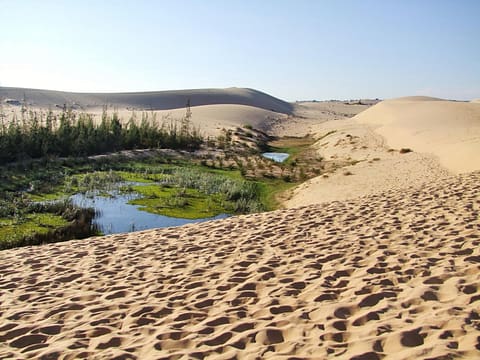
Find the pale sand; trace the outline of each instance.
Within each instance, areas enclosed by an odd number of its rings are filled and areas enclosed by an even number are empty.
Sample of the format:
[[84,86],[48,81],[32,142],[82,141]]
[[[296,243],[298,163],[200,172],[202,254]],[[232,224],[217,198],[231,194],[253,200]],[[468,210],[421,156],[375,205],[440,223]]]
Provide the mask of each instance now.
[[139,110],[164,110],[184,108],[189,100],[191,106],[196,106],[218,104],[235,104],[252,106],[280,113],[290,114],[293,110],[292,104],[257,90],[245,88],[205,89],[171,90],[165,91],[110,93],[77,93],[38,89],[32,89],[5,87],[0,87],[0,100],[14,99],[22,103],[24,99],[29,107],[45,108],[66,105],[75,109],[86,110],[107,105],[112,108],[127,108]]
[[317,125],[317,137],[321,138],[314,145],[319,155],[327,161],[338,161],[352,164],[341,168],[331,173],[316,177],[307,181],[293,189],[284,204],[286,207],[290,208],[338,200],[342,201],[393,189],[401,189],[412,185],[426,183],[437,180],[449,175],[449,171],[441,166],[436,158],[429,154],[413,152],[401,155],[398,151],[392,151],[387,145],[385,139],[368,126],[358,122],[355,118],[349,119],[329,121]]
[[[194,127],[199,129],[204,136],[217,136],[224,130],[249,125],[256,129],[268,132],[272,124],[285,121],[288,117],[287,115],[252,106],[231,104],[217,104],[215,105],[208,105],[196,106],[191,108],[192,117],[191,120]],[[158,122],[180,119],[185,116],[186,111],[184,107],[179,109],[153,111],[147,112],[151,120],[154,113]],[[122,109],[118,111],[120,119],[128,120],[132,115],[132,111]],[[101,110],[97,110],[94,114],[98,120],[101,118]],[[137,120],[141,120],[142,112],[135,112]]]
[[455,173],[469,172],[480,169],[480,116],[480,106],[476,103],[461,102],[419,97],[408,97],[381,102],[355,117],[358,121],[372,126],[376,132],[385,138],[389,146],[396,148],[410,148],[417,152],[430,153],[437,157],[441,165]]
[[[350,119],[334,120],[318,123],[315,127],[315,134],[320,140],[315,144],[318,154],[327,160],[338,160],[353,163],[325,177],[321,176],[310,180],[294,189],[285,203],[285,207],[294,207],[336,200],[344,200],[392,189],[400,189],[415,184],[428,183],[450,174],[480,170],[480,105],[475,103],[448,101],[428,97],[416,96],[383,101],[369,108]],[[410,149],[414,152],[402,154],[400,149]]]
[[160,123],[164,121],[179,120],[185,116],[187,101],[190,101],[192,116],[192,125],[200,130],[204,136],[217,136],[224,129],[249,125],[260,130],[268,131],[275,124],[283,121],[294,112],[294,105],[259,91],[245,88],[175,90],[169,91],[127,93],[73,93],[47,90],[0,87],[0,102],[7,117],[7,121],[11,120],[14,114],[20,119],[22,106],[5,103],[7,99],[23,102],[24,93],[28,109],[45,115],[50,109],[55,113],[60,113],[64,104],[73,108],[74,112],[91,114],[95,121],[100,121],[104,105],[110,115],[116,112],[125,123],[134,115],[139,122],[143,115],[147,115],[151,121],[154,117]]
[[74,359],[79,358],[112,359],[210,358],[214,359],[293,358],[324,359],[328,357],[342,359],[425,359],[478,358],[480,354],[479,288],[480,284],[480,172],[442,179],[420,187],[391,191],[346,202],[333,202],[294,209],[244,216],[194,225],[2,251],[0,255],[0,358]]
[[[152,119],[154,115],[158,122],[180,119],[185,116],[185,106],[190,99],[192,115],[192,124],[206,136],[217,136],[225,129],[249,125],[257,129],[268,132],[273,135],[303,136],[307,134],[314,134],[319,124],[327,120],[340,119],[351,117],[366,109],[377,101],[363,100],[361,105],[355,103],[349,104],[338,101],[306,102],[292,104],[256,90],[243,88],[179,90],[150,92],[124,93],[74,93],[46,90],[0,87],[0,104],[7,117],[7,121],[11,120],[14,114],[19,118],[21,117],[21,108],[18,104],[22,103],[25,96],[28,109],[45,114],[50,110],[57,114],[61,112],[64,104],[73,108],[74,112],[92,114],[95,121],[100,121],[104,105],[110,114],[117,112],[120,118],[126,122],[135,114],[137,120],[141,119],[144,113]],[[17,101],[17,106],[4,103],[7,99]]]

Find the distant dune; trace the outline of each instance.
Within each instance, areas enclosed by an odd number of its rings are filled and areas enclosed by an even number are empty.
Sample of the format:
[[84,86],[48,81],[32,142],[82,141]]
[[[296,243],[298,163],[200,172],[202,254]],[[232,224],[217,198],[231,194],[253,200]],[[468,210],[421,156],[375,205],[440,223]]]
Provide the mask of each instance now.
[[409,97],[384,101],[368,109],[355,117],[356,121],[372,126],[376,132],[385,138],[389,146],[393,148],[410,148],[416,152],[430,153],[436,156],[444,167],[455,173],[462,173],[480,169],[480,106],[474,103],[450,101],[425,97]]
[[397,102],[404,101],[410,102],[413,101],[446,101],[443,99],[434,97],[424,96],[407,96],[403,97],[394,98],[386,100],[387,101],[393,101]]
[[244,88],[210,89],[199,89],[145,92],[105,93],[78,93],[36,89],[5,87],[0,87],[0,97],[3,101],[7,99],[21,101],[25,98],[28,105],[35,107],[51,107],[67,105],[74,105],[85,110],[106,105],[121,108],[132,108],[140,110],[166,110],[184,108],[189,100],[191,106],[222,104],[246,105],[284,114],[290,114],[293,110],[293,104],[284,101],[257,90]]
[[[231,127],[242,127],[248,124],[257,129],[267,131],[271,128],[272,124],[278,121],[283,122],[288,116],[288,115],[253,106],[232,104],[214,104],[210,105],[205,105],[197,106],[192,108],[192,123],[199,128],[204,135],[217,135],[221,129],[227,129]],[[158,120],[164,118],[181,119],[185,114],[185,107],[176,109],[155,111]],[[123,110],[118,112],[122,119],[127,119],[131,116],[132,112],[127,110]],[[97,118],[100,118],[100,112],[96,112]]]
[[313,129],[319,139],[315,146],[320,157],[328,161],[342,162],[349,165],[338,170],[309,180],[293,190],[284,205],[289,208],[337,200],[348,200],[390,189],[401,189],[414,185],[431,183],[453,173],[463,173],[480,170],[480,103],[449,101],[431,97],[413,96],[383,101],[361,112],[351,119],[335,119],[318,123]]

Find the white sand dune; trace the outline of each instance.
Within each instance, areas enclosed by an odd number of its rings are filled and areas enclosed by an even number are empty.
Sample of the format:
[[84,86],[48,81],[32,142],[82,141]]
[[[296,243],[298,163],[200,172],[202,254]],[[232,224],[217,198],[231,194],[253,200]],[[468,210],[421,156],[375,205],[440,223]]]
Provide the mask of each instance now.
[[391,191],[354,200],[231,218],[219,221],[34,247],[0,251],[0,358],[72,359],[77,358],[108,359],[252,359],[256,358],[295,359],[472,359],[480,357],[480,270],[480,176],[479,172],[442,179],[426,185]]
[[[367,109],[350,119],[332,120],[318,123],[314,128],[317,137],[322,138],[315,144],[318,154],[326,160],[338,160],[352,164],[333,173],[312,179],[294,189],[285,204],[288,208],[336,200],[345,200],[391,189],[400,189],[415,184],[432,182],[451,173],[460,173],[480,170],[480,106],[474,103],[450,101],[429,97],[413,96],[383,101]],[[400,149],[412,149],[412,153],[400,153]]]
[[424,96],[407,96],[403,97],[394,98],[386,100],[386,101],[391,102],[403,102],[428,101],[446,101],[443,99],[434,97]]
[[[250,125],[256,129],[267,131],[278,122],[283,122],[287,119],[288,115],[259,108],[245,105],[219,104],[215,105],[204,105],[191,108],[192,116],[192,123],[199,128],[202,133],[206,135],[218,135],[222,129],[228,129],[232,127],[242,127],[246,125]],[[181,119],[185,114],[185,108],[177,109],[153,111],[158,121],[164,119]],[[124,119],[128,119],[132,116],[132,112],[127,110],[118,111],[120,117]],[[100,118],[101,114],[98,110],[95,114],[97,118]],[[141,114],[137,112],[137,117],[140,118]],[[149,116],[153,113],[149,111]]]
[[74,105],[86,110],[105,105],[121,109],[126,108],[141,110],[166,110],[184,108],[189,100],[191,106],[196,106],[218,104],[229,104],[246,105],[280,113],[289,114],[293,111],[293,105],[289,103],[254,89],[242,88],[178,90],[166,91],[140,92],[116,93],[78,93],[36,89],[0,87],[0,99],[14,99],[20,101],[26,100],[29,106],[38,107],[61,106],[65,104],[69,106]]
[[410,148],[416,152],[429,153],[435,155],[443,166],[455,173],[461,173],[480,169],[480,107],[476,104],[465,102],[448,101],[437,99],[415,97],[415,99],[406,98],[384,101],[356,116],[357,121],[372,126],[376,132],[385,138],[388,146],[395,148]]
[[[185,114],[186,103],[190,101],[193,125],[199,128],[204,135],[218,135],[221,129],[249,125],[261,130],[269,130],[274,124],[281,122],[294,112],[294,105],[259,91],[243,88],[178,90],[170,91],[124,93],[74,93],[46,90],[0,87],[0,100],[3,100],[7,115],[12,118],[14,114],[20,116],[20,105],[25,99],[29,109],[45,113],[50,110],[60,112],[64,104],[73,107],[74,111],[86,112],[94,116],[94,120],[100,120],[104,105],[110,113],[116,112],[125,121],[131,118],[135,112],[137,119],[141,118],[143,112],[147,112],[150,117],[155,116],[158,121],[168,118],[173,119],[181,119]],[[11,105],[5,101],[15,104]]]
[[337,101],[305,102],[292,104],[256,90],[244,88],[180,90],[168,91],[124,93],[73,93],[47,90],[0,87],[0,100],[9,119],[15,114],[20,117],[21,104],[25,101],[29,109],[46,114],[50,110],[59,113],[64,104],[71,107],[76,111],[89,113],[99,120],[105,105],[109,113],[116,112],[125,121],[131,118],[134,112],[139,119],[145,111],[150,117],[155,116],[159,122],[164,118],[179,119],[185,115],[185,107],[189,99],[193,115],[192,122],[206,135],[217,136],[222,128],[240,127],[248,124],[259,130],[267,131],[274,135],[304,136],[315,132],[319,123],[329,120],[351,117],[366,109],[377,101],[362,100],[362,104]]

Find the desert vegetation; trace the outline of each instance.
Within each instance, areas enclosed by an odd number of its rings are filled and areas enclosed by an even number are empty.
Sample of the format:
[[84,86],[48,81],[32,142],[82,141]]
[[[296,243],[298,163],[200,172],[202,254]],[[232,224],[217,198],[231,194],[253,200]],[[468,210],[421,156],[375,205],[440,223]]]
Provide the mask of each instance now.
[[46,113],[29,111],[23,106],[20,117],[14,116],[8,123],[1,117],[2,121],[0,125],[0,165],[15,161],[53,156],[67,157],[74,156],[87,156],[123,150],[155,148],[183,149],[191,151],[199,148],[203,140],[198,129],[194,128],[190,123],[191,113],[187,108],[186,116],[179,120],[169,119],[157,120],[153,114],[150,118],[147,112],[142,113],[141,119],[137,120],[134,112],[126,123],[122,122],[116,113],[110,114],[104,109],[100,123],[95,123],[92,115],[85,113],[79,113],[66,108],[59,114],[50,111]]
[[99,233],[97,228],[91,224],[95,214],[94,209],[83,209],[73,204],[68,198],[75,193],[89,193],[93,196],[110,196],[109,192],[114,189],[126,193],[133,193],[141,195],[130,201],[135,205],[139,205],[141,210],[166,216],[193,219],[215,216],[219,214],[235,214],[261,211],[267,208],[263,204],[265,188],[256,182],[243,179],[239,172],[206,168],[185,160],[172,159],[162,155],[139,160],[112,157],[89,159],[72,158],[44,159],[13,163],[2,167],[0,178],[0,225],[0,248],[6,248],[92,236]]
[[36,202],[32,201],[25,196],[17,196],[13,197],[11,193],[0,199],[0,249],[10,248],[19,246],[34,245],[46,242],[50,242],[61,241],[95,235],[99,233],[92,223],[95,213],[94,209],[88,208],[86,209],[75,206],[72,202],[67,199],[61,201],[49,202]]
[[[94,209],[82,209],[68,200],[71,195],[90,192],[96,196],[109,196],[112,189],[137,195],[128,202],[139,206],[140,210],[156,214],[187,219],[199,219],[224,214],[242,214],[277,209],[281,201],[281,194],[298,183],[328,170],[330,165],[317,157],[309,146],[316,140],[308,136],[300,138],[274,138],[248,125],[238,128],[224,129],[217,137],[203,138],[191,121],[192,113],[187,103],[185,116],[177,120],[164,118],[159,121],[151,114],[143,112],[138,120],[134,111],[128,119],[120,119],[115,112],[109,115],[105,108],[99,121],[92,116],[65,108],[60,113],[38,113],[23,106],[20,114],[7,124],[1,116],[0,133],[0,200],[2,204],[0,242],[2,248],[85,237],[98,234],[98,230],[92,223],[95,213]],[[282,164],[260,156],[264,151],[285,152],[291,156]]]

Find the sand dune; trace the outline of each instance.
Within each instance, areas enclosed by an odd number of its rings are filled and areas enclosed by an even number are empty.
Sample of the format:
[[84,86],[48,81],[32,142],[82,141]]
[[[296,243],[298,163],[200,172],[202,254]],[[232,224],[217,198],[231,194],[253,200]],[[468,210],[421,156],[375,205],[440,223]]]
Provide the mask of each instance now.
[[328,120],[349,118],[366,109],[377,101],[363,100],[361,104],[336,101],[289,103],[256,90],[243,88],[182,90],[172,91],[121,93],[74,93],[46,90],[0,87],[0,98],[8,121],[15,113],[19,118],[24,96],[29,109],[45,114],[50,110],[59,113],[65,104],[72,107],[74,111],[83,112],[93,115],[95,120],[100,120],[104,104],[110,113],[116,112],[125,121],[129,120],[134,112],[139,119],[145,111],[150,117],[154,115],[158,121],[166,118],[181,119],[185,114],[185,105],[189,99],[193,112],[192,121],[205,135],[217,136],[221,129],[249,125],[274,135],[303,136],[307,134],[315,133],[317,125]]
[[[223,129],[228,129],[232,127],[242,127],[246,125],[250,125],[256,129],[265,131],[269,131],[273,125],[279,122],[285,122],[288,116],[284,114],[262,109],[257,107],[243,105],[221,104],[215,105],[207,105],[197,106],[191,109],[192,113],[192,123],[200,129],[203,134],[208,135],[217,135]],[[155,111],[154,112],[158,120],[171,118],[172,119],[181,119],[185,114],[185,108]],[[132,112],[127,110],[121,110],[118,115],[124,119],[128,119],[132,116]],[[101,116],[101,112],[96,112],[97,119]],[[138,111],[136,115],[140,118]]]
[[[319,156],[329,161],[340,161],[351,165],[342,168],[335,172],[312,179],[294,189],[285,203],[285,207],[294,207],[336,200],[346,200],[391,189],[400,189],[411,185],[431,182],[450,174],[480,170],[480,105],[472,103],[451,101],[428,97],[414,96],[383,101],[367,109],[350,119],[342,119],[320,122],[314,126],[316,136],[320,139],[315,145]],[[400,149],[409,149],[414,151],[409,153],[401,153]]]
[[36,89],[31,89],[4,87],[0,87],[0,99],[14,99],[21,102],[25,98],[28,105],[34,107],[51,107],[67,105],[75,105],[80,108],[86,110],[104,105],[119,108],[133,108],[139,110],[164,110],[184,108],[188,100],[192,106],[219,104],[229,104],[246,105],[280,113],[289,114],[293,111],[293,105],[289,103],[254,89],[240,88],[214,89],[201,89],[143,92],[115,93],[78,93]]
[[401,97],[389,99],[386,101],[393,102],[404,102],[406,101],[410,102],[421,101],[446,101],[443,99],[434,97],[424,96],[404,96],[406,97]]
[[430,153],[438,157],[440,163],[452,172],[461,173],[480,169],[480,116],[480,108],[477,104],[464,102],[447,101],[436,99],[415,97],[415,99],[406,98],[384,101],[356,116],[356,120],[372,126],[376,132],[385,138],[388,146],[395,148],[410,148],[417,152]]
[[72,359],[77,358],[113,359],[155,359],[166,358],[189,359],[273,358],[278,359],[423,359],[478,358],[480,351],[479,287],[480,283],[480,176],[479,172],[447,178],[424,186],[398,191],[392,191],[347,202],[335,202],[289,210],[238,217],[194,225],[2,251],[0,255],[0,358]]
[[[419,97],[388,100],[367,109],[344,104],[298,104],[290,116],[244,104],[205,104],[193,108],[193,114],[213,128],[247,124],[268,128],[271,133],[297,135],[310,132],[317,135],[317,151],[326,159],[352,163],[327,176],[313,179],[296,189],[287,205],[295,208],[191,225],[2,251],[0,255],[0,358],[79,359],[234,359],[270,358],[279,359],[471,359],[480,357],[480,174],[478,161],[479,105]],[[174,116],[182,109],[156,112]],[[397,150],[409,147],[415,152],[402,153]]]
[[294,111],[294,105],[256,90],[242,88],[210,89],[125,93],[74,93],[34,89],[0,87],[0,100],[3,100],[4,110],[8,118],[13,117],[13,113],[20,117],[20,105],[25,97],[29,109],[45,113],[51,109],[55,112],[60,112],[64,104],[73,107],[74,111],[87,112],[99,121],[103,110],[103,105],[107,105],[107,111],[111,113],[117,112],[124,121],[130,119],[135,112],[138,120],[144,111],[151,117],[155,115],[158,122],[165,118],[180,119],[185,115],[185,106],[189,100],[193,110],[192,122],[205,135],[217,136],[222,128],[239,127],[248,124],[258,129],[267,131],[275,124],[282,122]]

